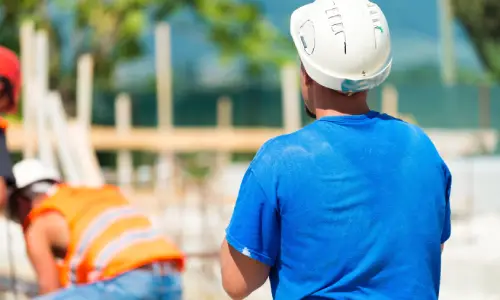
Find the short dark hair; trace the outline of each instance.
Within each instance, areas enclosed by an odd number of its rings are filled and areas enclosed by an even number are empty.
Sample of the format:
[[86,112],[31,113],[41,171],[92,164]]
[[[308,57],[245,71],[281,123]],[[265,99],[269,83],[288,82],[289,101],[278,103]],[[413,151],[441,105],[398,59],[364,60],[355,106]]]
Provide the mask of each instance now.
[[0,82],[3,86],[3,87],[0,91],[0,98],[5,97],[7,97],[9,101],[9,106],[14,106],[16,101],[15,102],[14,87],[12,83],[8,78],[4,76],[0,76]]
[[23,188],[19,189],[10,189],[8,197],[7,208],[6,210],[7,218],[17,223],[21,223],[23,221],[19,219],[19,205],[20,201],[32,202],[34,199],[47,193],[52,186],[57,183],[57,181],[51,180],[41,180],[33,183]]

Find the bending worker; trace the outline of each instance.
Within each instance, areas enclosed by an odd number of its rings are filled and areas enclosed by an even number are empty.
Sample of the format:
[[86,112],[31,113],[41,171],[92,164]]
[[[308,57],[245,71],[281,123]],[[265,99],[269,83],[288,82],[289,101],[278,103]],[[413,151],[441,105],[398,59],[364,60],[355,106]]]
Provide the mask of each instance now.
[[25,160],[16,164],[13,169],[17,184],[9,197],[8,214],[11,219],[23,225],[28,255],[36,273],[41,295],[38,299],[81,299],[149,299],[180,300],[182,291],[180,274],[184,266],[184,256],[175,246],[154,230],[150,221],[146,216],[130,205],[117,188],[109,186],[98,188],[77,188],[62,184],[56,172],[46,167],[36,160]]
[[[20,87],[21,85],[21,75],[19,59],[15,53],[8,49],[0,46],[0,114],[8,114],[17,112]],[[7,148],[6,132],[8,125],[7,121],[0,117],[0,210],[5,207],[7,195],[7,186],[15,184],[12,172],[12,164],[9,152]]]
[[264,283],[269,277],[274,300],[331,299],[370,300],[407,299],[436,300],[439,295],[442,246],[450,236],[450,203],[451,174],[430,139],[421,128],[370,109],[366,99],[368,91],[383,83],[389,75],[392,61],[389,28],[383,13],[377,5],[366,0],[317,0],[296,10],[291,16],[291,34],[301,61],[301,89],[307,113],[315,119],[313,123],[293,133],[276,137],[265,143],[257,153],[245,174],[221,250],[222,279],[225,290],[234,299],[243,299]]

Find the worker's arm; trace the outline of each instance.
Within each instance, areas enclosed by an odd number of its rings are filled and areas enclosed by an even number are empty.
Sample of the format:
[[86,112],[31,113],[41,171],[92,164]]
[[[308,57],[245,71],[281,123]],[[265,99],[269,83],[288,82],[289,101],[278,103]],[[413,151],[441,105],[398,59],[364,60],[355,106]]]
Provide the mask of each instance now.
[[244,299],[265,283],[269,275],[270,268],[267,264],[262,263],[257,260],[243,254],[228,244],[227,240],[224,240],[221,249],[221,262],[223,286],[227,294],[234,300]]
[[443,161],[443,167],[446,187],[445,198],[445,210],[444,223],[442,232],[441,237],[441,251],[443,251],[445,242],[450,238],[451,234],[451,218],[450,199],[452,183],[452,176],[448,168]]
[[270,269],[275,263],[280,243],[280,230],[278,212],[276,206],[276,195],[271,191],[275,188],[264,189],[250,167],[244,177],[229,226],[226,231],[226,238],[222,244],[220,255],[223,288],[232,299],[244,299],[265,283],[269,275]]
[[26,239],[27,253],[37,276],[39,291],[41,295],[55,291],[59,289],[58,270],[56,264],[56,262],[51,250],[51,245],[49,235],[50,230],[49,226],[50,226],[45,215],[43,215],[36,218],[31,224],[26,233]]
[[7,186],[15,184],[15,180],[12,171],[12,164],[9,151],[8,152],[6,141],[5,132],[3,128],[0,128],[0,211],[3,211],[6,205],[7,201]]

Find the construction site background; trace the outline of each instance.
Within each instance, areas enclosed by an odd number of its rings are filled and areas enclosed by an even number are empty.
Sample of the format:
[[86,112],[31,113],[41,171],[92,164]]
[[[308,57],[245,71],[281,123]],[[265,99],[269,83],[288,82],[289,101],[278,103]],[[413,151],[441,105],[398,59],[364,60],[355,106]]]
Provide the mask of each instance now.
[[[65,5],[55,1],[0,1],[5,8],[0,19],[0,42],[21,54],[23,69],[23,106],[18,115],[9,116],[8,142],[15,162],[24,157],[36,157],[57,168],[70,184],[96,186],[106,183],[119,185],[130,199],[150,215],[156,225],[188,254],[188,267],[184,279],[186,300],[226,299],[221,286],[217,253],[236,198],[242,177],[251,159],[262,143],[276,135],[296,130],[311,121],[303,112],[298,85],[298,62],[287,32],[290,12],[307,1],[193,1],[119,1],[81,1]],[[453,173],[452,201],[453,221],[452,237],[444,250],[441,300],[500,300],[500,236],[497,232],[500,227],[500,160],[498,142],[500,127],[500,73],[495,52],[485,49],[499,44],[494,32],[500,32],[500,18],[481,13],[500,2],[473,2],[474,9],[468,9],[461,0],[425,0],[413,3],[382,0],[376,1],[386,13],[391,28],[394,60],[393,71],[386,84],[370,93],[370,103],[374,109],[394,115],[425,128]],[[21,299],[35,293],[34,274],[26,257],[21,229],[16,225],[0,219],[0,299]],[[272,299],[267,284],[249,299]],[[486,22],[497,29],[486,30]]]

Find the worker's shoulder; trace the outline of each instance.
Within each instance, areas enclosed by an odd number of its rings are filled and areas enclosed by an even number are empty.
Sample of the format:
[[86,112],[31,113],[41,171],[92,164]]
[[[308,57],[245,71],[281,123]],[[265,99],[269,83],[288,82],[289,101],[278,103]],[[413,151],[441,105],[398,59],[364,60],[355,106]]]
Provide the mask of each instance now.
[[259,150],[257,154],[270,155],[280,155],[285,150],[291,146],[298,145],[301,143],[301,138],[302,134],[306,127],[304,127],[294,132],[285,134],[279,135],[270,139],[263,144]]
[[278,165],[281,161],[289,159],[292,156],[296,158],[297,156],[292,153],[299,152],[305,152],[304,145],[308,142],[304,140],[304,137],[308,135],[303,131],[307,131],[307,126],[291,133],[282,134],[270,139],[262,145],[255,156],[253,161],[259,163],[266,164],[269,166],[274,165]]
[[428,136],[422,128],[417,125],[410,123],[396,117],[386,114],[381,114],[379,119],[383,121],[389,122],[391,125],[391,129],[399,129],[399,130],[415,136],[421,137],[425,139],[429,139],[430,140]]
[[405,145],[412,145],[412,148],[417,149],[424,155],[436,157],[439,161],[443,161],[434,143],[428,134],[419,126],[394,117],[389,115],[384,114],[381,118],[387,121],[392,122],[389,128],[390,132],[395,135],[395,138],[400,138],[400,142],[404,142]]

